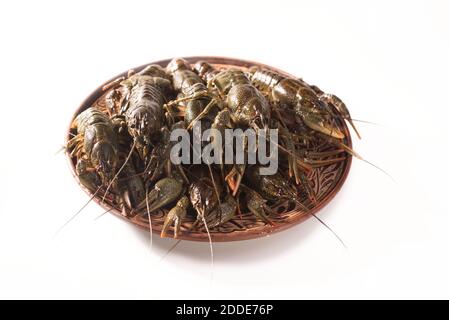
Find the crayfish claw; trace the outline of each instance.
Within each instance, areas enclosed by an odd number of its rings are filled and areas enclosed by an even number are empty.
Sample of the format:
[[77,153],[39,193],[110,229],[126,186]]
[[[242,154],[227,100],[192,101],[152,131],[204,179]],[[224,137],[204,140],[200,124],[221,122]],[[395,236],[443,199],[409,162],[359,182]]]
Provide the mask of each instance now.
[[179,233],[182,221],[186,216],[188,205],[189,207],[190,202],[187,196],[183,196],[177,203],[176,206],[171,209],[168,213],[164,221],[160,236],[164,238],[170,226],[174,223],[174,238],[177,238]]
[[244,164],[236,164],[226,176],[224,181],[227,181],[228,185],[232,192],[232,196],[236,196],[244,174],[245,173],[246,165]]
[[181,194],[183,190],[183,186],[181,182],[173,178],[163,178],[156,183],[151,191],[147,194],[146,199],[141,202],[138,207],[140,210],[146,206],[148,213],[150,213],[172,202],[178,198]]
[[310,128],[314,130],[322,133],[328,136],[339,139],[344,139],[345,137],[344,133],[340,129],[326,121],[326,119],[316,112],[310,111],[302,111],[301,113],[304,123]]
[[272,225],[272,226],[276,225],[269,219],[268,215],[272,212],[271,208],[267,205],[261,195],[254,191],[249,191],[247,194],[246,198],[246,202],[247,206],[251,213],[252,213],[258,218],[266,223]]
[[359,139],[361,139],[361,136],[358,131],[352,119],[348,109],[344,102],[338,97],[336,95],[327,93],[322,93],[319,98],[323,101],[329,104],[332,104],[346,121],[350,124]]
[[221,203],[215,210],[211,212],[207,218],[207,223],[210,228],[213,228],[223,224],[231,220],[235,215],[237,208],[237,203],[233,196],[229,195],[224,202]]

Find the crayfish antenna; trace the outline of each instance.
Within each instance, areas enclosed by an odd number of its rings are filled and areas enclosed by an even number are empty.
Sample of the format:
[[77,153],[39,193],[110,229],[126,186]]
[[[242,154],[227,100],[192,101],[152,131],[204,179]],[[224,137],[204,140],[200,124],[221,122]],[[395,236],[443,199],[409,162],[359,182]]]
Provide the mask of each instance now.
[[358,159],[372,166],[380,171],[390,178],[392,181],[396,183],[396,181],[393,177],[392,175],[391,175],[385,170],[371,162],[365,159],[357,153],[352,149],[343,143],[342,142],[338,142],[338,145],[342,147],[344,149],[349,153]]
[[276,144],[278,148],[282,150],[284,152],[290,155],[295,156],[297,164],[298,165],[302,168],[308,172],[312,171],[313,169],[313,167],[309,164],[303,161],[295,154],[281,145],[280,144]]
[[395,183],[397,183],[395,179],[394,179],[392,175],[391,175],[386,171],[373,163],[363,158],[360,158],[358,159],[372,166],[382,172],[386,175]]
[[[305,170],[309,172],[313,170],[312,166],[306,163],[300,159],[299,158],[297,155],[281,145],[281,144],[275,142],[269,139],[266,139],[269,141],[270,145],[271,143],[280,149],[284,152],[292,156],[294,156],[296,157],[296,161],[299,166]],[[262,130],[258,127],[256,126],[252,126],[250,127],[258,133],[258,130]]]
[[346,119],[353,129],[359,139],[361,139],[361,136],[358,131],[352,119],[350,118],[346,118]]
[[328,226],[323,220],[318,217],[313,213],[310,214],[316,219],[332,233],[339,241],[343,246],[345,249],[349,249],[348,248],[344,242],[333,229]]
[[153,245],[153,237],[152,226],[152,222],[150,212],[148,196],[148,189],[147,187],[146,192],[145,199],[147,211],[148,221],[149,219],[150,235],[150,251],[152,251]]
[[304,213],[309,213],[316,219],[332,233],[339,241],[343,246],[346,250],[347,248],[347,247],[343,240],[342,240],[334,230],[321,219],[318,217],[313,213],[309,212],[309,208],[307,207],[299,201],[296,201],[296,203],[306,212]]
[[177,240],[175,244],[169,249],[167,251],[161,258],[159,262],[159,263],[163,262],[164,259],[179,245],[182,240],[180,239],[178,240]]
[[113,178],[109,183],[104,194],[102,199],[102,203],[103,203],[110,188],[115,180],[124,168],[127,163],[129,160],[135,148],[136,144],[135,140],[134,142],[131,149],[124,162]]
[[378,123],[365,120],[350,118],[351,121],[356,122],[365,123],[375,125],[380,126],[382,125]]
[[[159,263],[163,262],[164,259],[179,245],[182,240],[183,239],[179,239],[171,248],[167,250],[167,251],[161,258],[159,262]],[[198,220],[194,222],[187,231],[188,232],[195,228],[197,226],[198,222]]]
[[336,139],[332,139],[329,137],[322,135],[321,135],[329,141],[337,145],[342,148],[350,154],[360,160],[372,166],[380,171],[390,178],[392,181],[396,183],[396,182],[392,175],[391,175],[385,170],[365,159],[351,148],[345,144],[341,141]]
[[73,221],[82,211],[95,197],[101,188],[101,186],[97,188],[97,189],[91,197],[76,213],[69,219],[57,230],[53,236],[54,239],[71,221]]
[[67,150],[67,146],[63,145],[64,146],[60,146],[62,147],[58,149],[54,154],[55,156],[62,152],[63,151]]
[[98,220],[99,219],[109,212],[113,210],[114,209],[112,206],[111,208],[105,211],[95,218],[94,221]]
[[[219,205],[220,206],[221,206],[220,193],[219,195],[218,187],[217,187],[215,179],[210,164],[208,164],[208,167],[210,175],[214,188]],[[220,213],[220,219],[221,217],[221,211]]]
[[210,250],[211,264],[210,263],[211,271],[211,282],[213,279],[214,261],[213,245],[209,229],[206,221],[204,215],[201,215],[202,221],[205,227],[206,232],[207,232],[209,243]]

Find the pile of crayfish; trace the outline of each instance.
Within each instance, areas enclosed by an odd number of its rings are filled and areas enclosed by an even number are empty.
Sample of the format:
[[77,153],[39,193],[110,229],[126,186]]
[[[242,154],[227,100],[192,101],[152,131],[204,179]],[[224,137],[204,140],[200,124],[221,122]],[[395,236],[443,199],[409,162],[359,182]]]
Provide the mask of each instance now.
[[[153,215],[163,213],[164,221],[161,230],[162,238],[169,235],[177,238],[183,231],[202,230],[219,232],[222,227],[243,213],[266,225],[275,225],[278,204],[291,204],[307,213],[320,198],[310,177],[314,169],[345,161],[354,154],[348,144],[349,132],[343,122],[347,121],[358,135],[346,106],[336,95],[326,93],[302,80],[262,67],[220,69],[202,60],[193,64],[178,58],[173,60],[164,68],[158,65],[149,65],[137,72],[133,70],[103,86],[102,104],[94,104],[76,116],[71,125],[71,137],[67,143],[67,151],[75,165],[75,170],[80,182],[95,195],[111,203],[126,217],[143,216],[150,222]],[[173,161],[173,154],[179,155],[186,150],[174,147],[180,142],[173,140],[172,133],[180,128],[191,145],[195,135],[210,131],[207,141],[200,140],[200,145],[212,145],[213,159],[223,160],[225,149],[235,150],[238,146],[224,141],[227,129],[253,130],[257,133],[277,129],[277,139],[266,134],[267,148],[261,141],[251,145],[246,136],[241,139],[241,151],[226,161],[193,163]],[[278,154],[269,153],[268,160],[277,160],[277,170],[268,174],[262,174],[267,165],[258,160],[249,161],[250,153],[262,148],[270,153],[275,146]],[[189,159],[195,151],[194,147],[182,155]],[[187,218],[196,221],[187,227],[183,224]],[[233,161],[238,157],[243,158],[242,162]]]

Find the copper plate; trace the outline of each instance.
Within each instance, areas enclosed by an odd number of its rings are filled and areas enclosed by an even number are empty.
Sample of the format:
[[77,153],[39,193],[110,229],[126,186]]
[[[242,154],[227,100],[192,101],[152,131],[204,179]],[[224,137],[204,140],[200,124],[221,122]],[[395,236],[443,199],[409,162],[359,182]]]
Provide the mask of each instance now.
[[[314,169],[310,176],[318,201],[307,213],[295,207],[291,208],[282,207],[276,208],[280,213],[273,219],[275,226],[266,225],[249,214],[244,214],[227,223],[218,229],[211,229],[211,237],[213,242],[220,242],[244,240],[267,236],[267,235],[287,229],[303,221],[322,208],[333,199],[345,181],[350,169],[352,157],[347,155],[346,160],[338,163]],[[227,68],[232,67],[245,69],[252,66],[259,66],[280,72],[286,75],[290,75],[278,69],[255,62],[229,58],[217,57],[199,57],[184,58],[188,61],[193,63],[199,60],[204,60],[219,68]],[[140,227],[150,230],[149,224],[146,215],[137,215],[133,217],[126,217],[109,201],[101,202],[101,194],[93,199],[105,209],[122,218]],[[194,219],[187,217],[182,226],[182,231],[178,238],[183,240],[202,241],[209,241],[204,229],[188,231]],[[104,93],[101,89],[103,85],[120,76],[127,75],[126,71],[101,85],[91,94],[85,100],[73,115],[72,120],[80,113],[92,105],[104,103],[103,98]],[[159,235],[162,227],[165,215],[164,211],[159,211],[152,214],[152,231]],[[91,197],[91,192],[81,184],[75,172],[75,164],[68,153],[67,155],[72,173],[79,185]],[[341,118],[340,125],[347,138],[344,142],[352,148],[351,140],[348,128]],[[171,59],[151,63],[165,67]],[[132,69],[138,71],[143,69],[146,65]],[[172,230],[166,236],[173,237]],[[66,139],[70,139],[70,132],[68,131]]]

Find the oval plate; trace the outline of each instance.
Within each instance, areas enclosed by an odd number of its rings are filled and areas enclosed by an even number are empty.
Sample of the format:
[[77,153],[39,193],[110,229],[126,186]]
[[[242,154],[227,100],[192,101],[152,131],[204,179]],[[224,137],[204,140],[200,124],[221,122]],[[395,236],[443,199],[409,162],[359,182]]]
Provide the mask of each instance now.
[[[330,165],[314,169],[309,175],[310,180],[317,197],[317,204],[307,203],[310,209],[306,212],[296,207],[279,206],[275,208],[279,214],[272,218],[274,225],[267,225],[250,214],[244,214],[237,216],[231,221],[218,228],[209,230],[213,242],[220,242],[244,240],[267,236],[267,235],[284,230],[302,222],[328,204],[342,187],[349,172],[353,156],[347,155],[346,160]],[[236,59],[220,57],[204,57],[200,56],[183,58],[192,63],[201,60],[208,62],[218,68],[235,68],[246,69],[252,66],[258,66],[273,70],[285,75],[292,76],[287,73],[277,69],[260,63]],[[93,198],[100,206],[118,216],[140,227],[151,230],[146,215],[137,215],[133,217],[125,217],[111,200],[102,201],[102,195],[100,194]],[[104,104],[104,93],[101,87],[120,76],[126,76],[127,70],[121,74],[106,82],[89,95],[73,115],[71,122],[80,113],[91,106]],[[177,239],[197,241],[209,241],[204,229],[189,230],[194,221],[193,217],[187,216]],[[160,210],[152,214],[152,232],[160,235],[166,212]],[[92,192],[82,185],[75,171],[74,159],[66,152],[69,161],[72,174],[83,190],[92,198]],[[339,119],[339,124],[346,137],[345,144],[352,148],[352,144],[349,131],[343,119]],[[172,59],[168,59],[151,63],[165,67]],[[173,232],[171,228],[166,237],[173,237]],[[149,64],[132,69],[139,71]],[[70,138],[70,128],[66,137],[67,142]]]

